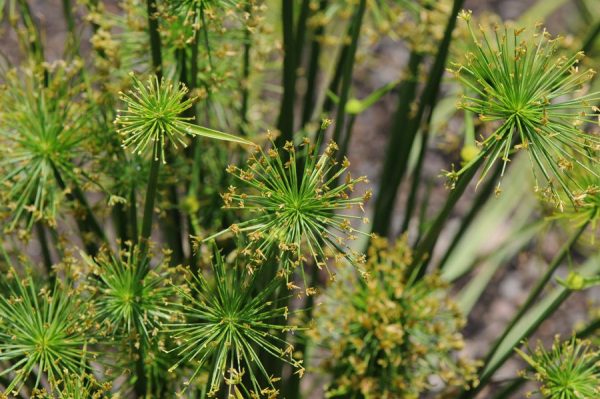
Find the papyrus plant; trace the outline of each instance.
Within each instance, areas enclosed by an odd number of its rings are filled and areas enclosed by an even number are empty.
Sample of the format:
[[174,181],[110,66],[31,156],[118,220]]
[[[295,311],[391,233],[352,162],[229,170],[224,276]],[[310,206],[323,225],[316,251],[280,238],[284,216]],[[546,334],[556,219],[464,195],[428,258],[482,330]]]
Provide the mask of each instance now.
[[[580,339],[595,338],[600,322],[592,319],[574,333],[577,338],[547,350],[518,349],[571,297],[596,289],[600,276],[597,236],[599,208],[597,57],[600,31],[594,0],[540,0],[521,20],[504,24],[501,17],[463,11],[464,0],[423,1],[341,0],[118,0],[62,0],[58,18],[50,1],[0,0],[0,251],[0,397],[33,398],[288,398],[401,398],[506,399],[519,396],[519,386],[533,382],[532,393],[542,397],[596,397],[597,352]],[[497,315],[489,310],[489,290],[501,285],[505,274],[525,283],[537,278],[506,323],[483,340],[481,326]],[[560,3],[570,20],[562,40],[524,18],[533,13],[541,21]],[[499,371],[521,353],[527,373],[506,379]],[[521,280],[521,259],[535,259],[541,268]],[[447,188],[438,173],[450,169]]]

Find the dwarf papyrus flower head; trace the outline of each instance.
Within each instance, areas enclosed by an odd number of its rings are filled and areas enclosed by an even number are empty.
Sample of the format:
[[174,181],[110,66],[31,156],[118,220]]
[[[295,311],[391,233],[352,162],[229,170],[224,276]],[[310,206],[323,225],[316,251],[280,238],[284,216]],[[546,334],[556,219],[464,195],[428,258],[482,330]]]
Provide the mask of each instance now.
[[123,148],[133,147],[133,153],[143,154],[150,144],[152,148],[152,154],[155,161],[161,160],[165,164],[165,148],[169,142],[175,149],[180,145],[186,147],[186,136],[201,136],[213,139],[249,144],[248,141],[230,134],[224,133],[187,122],[192,118],[182,116],[183,112],[192,106],[194,99],[187,96],[188,91],[184,84],[172,82],[163,78],[159,81],[155,75],[148,78],[146,84],[142,83],[132,72],[133,88],[126,93],[121,93],[121,99],[127,105],[127,109],[118,111],[118,115],[115,120],[118,132],[123,138]]
[[[214,277],[211,281],[207,280],[201,272],[189,276],[187,285],[177,287],[183,303],[177,306],[183,319],[178,323],[165,324],[166,330],[178,346],[172,351],[179,360],[169,371],[173,371],[181,365],[193,364],[195,369],[185,386],[193,385],[200,372],[208,369],[209,376],[208,387],[214,396],[224,384],[229,386],[228,391],[232,394],[235,387],[244,393],[243,397],[257,397],[261,392],[274,391],[274,379],[269,376],[263,364],[264,359],[259,357],[255,350],[259,349],[264,353],[276,357],[289,364],[300,374],[304,371],[301,362],[292,358],[293,346],[283,338],[285,332],[298,330],[292,323],[288,324],[288,307],[271,302],[272,295],[281,285],[280,279],[274,279],[257,292],[255,281],[257,274],[251,274],[246,267],[226,264],[221,255],[215,248],[211,266]],[[259,377],[269,382],[267,387],[260,387]],[[247,375],[243,380],[249,382],[250,387],[242,383],[243,373]]]
[[14,390],[19,391],[34,373],[38,376],[32,380],[36,382],[27,388],[41,387],[42,372],[51,381],[57,381],[63,378],[66,372],[78,373],[87,360],[93,360],[94,355],[88,347],[95,342],[92,322],[93,306],[82,299],[76,288],[57,282],[53,288],[40,287],[30,275],[24,278],[17,276],[16,271],[12,270],[0,280],[4,294],[0,298],[0,361],[10,365],[0,371],[0,376],[11,379],[9,385],[4,387],[8,393]]
[[[250,159],[246,168],[229,167],[228,171],[238,178],[242,185],[251,189],[246,192],[233,187],[222,195],[226,208],[242,210],[249,215],[248,219],[231,227],[230,231],[236,234],[244,234],[249,242],[244,251],[254,256],[255,264],[259,265],[270,255],[276,255],[281,261],[287,275],[297,266],[302,266],[310,258],[316,267],[328,269],[328,259],[340,260],[345,258],[356,264],[362,263],[363,255],[350,248],[349,242],[357,238],[362,232],[354,227],[352,221],[367,221],[362,217],[364,203],[370,198],[370,190],[361,195],[354,195],[358,185],[367,182],[366,177],[353,178],[347,170],[350,164],[346,158],[340,162],[336,161],[337,144],[330,142],[322,155],[305,140],[299,149],[290,142],[286,143],[283,148],[277,148],[274,144],[267,150],[259,149]],[[303,277],[305,268],[301,267]]]
[[35,221],[42,220],[51,225],[55,224],[60,202],[66,184],[81,181],[83,174],[77,165],[85,159],[85,141],[90,133],[90,103],[86,100],[85,87],[78,77],[82,65],[79,61],[69,64],[60,61],[53,64],[14,69],[2,74],[3,84],[0,90],[0,185],[0,210],[6,206],[10,211],[11,222],[6,226],[11,231],[21,222],[25,222],[25,228],[29,229]]
[[550,351],[546,349],[539,343],[535,350],[529,349],[526,353],[516,348],[519,354],[533,369],[535,373],[522,373],[529,379],[538,383],[538,391],[545,399],[575,399],[600,397],[600,364],[599,360],[600,352],[589,341],[579,340],[574,337],[562,343],[557,335]]
[[316,309],[316,327],[312,332],[316,343],[329,350],[321,365],[322,369],[332,377],[328,392],[329,397],[357,397],[391,399],[396,398],[416,399],[428,389],[431,376],[437,376],[444,381],[446,387],[461,387],[472,382],[475,377],[475,364],[455,357],[455,352],[463,347],[463,339],[459,332],[464,323],[457,306],[449,297],[446,285],[438,275],[430,274],[415,282],[408,267],[412,262],[412,253],[404,237],[391,247],[384,238],[373,238],[365,266],[366,278],[349,273],[327,289],[322,305]]
[[100,383],[92,374],[85,371],[74,373],[66,369],[61,380],[55,381],[49,381],[52,387],[49,393],[46,389],[32,391],[32,398],[41,399],[106,399],[110,397],[111,383]]
[[188,90],[183,84],[179,84],[163,79],[159,80],[155,75],[149,77],[145,85],[132,72],[133,88],[126,93],[121,93],[121,99],[127,106],[126,110],[120,111],[115,121],[119,133],[123,138],[123,147],[133,147],[133,152],[142,154],[151,144],[154,160],[160,159],[165,163],[165,147],[169,141],[176,149],[178,145],[186,146],[185,138],[189,133],[189,125],[187,121],[192,119],[181,114],[192,106],[194,99],[186,96]]
[[[584,132],[585,124],[598,123],[596,103],[600,100],[600,93],[586,94],[584,84],[595,75],[595,70],[580,70],[578,63],[584,57],[581,52],[566,57],[559,52],[559,38],[552,38],[545,29],[517,29],[505,27],[493,27],[491,34],[481,27],[479,36],[473,31],[471,18],[463,18],[467,23],[474,45],[466,55],[466,62],[453,65],[452,71],[464,85],[465,93],[458,106],[479,115],[479,119],[491,128],[491,133],[481,137],[479,155],[451,177],[455,178],[481,159],[485,159],[481,179],[485,177],[496,161],[501,160],[503,171],[515,152],[525,149],[529,156],[538,189],[538,178],[540,174],[558,206],[562,205],[557,192],[563,190],[572,201],[574,196],[567,184],[571,170],[576,164],[586,168],[584,161],[588,160],[598,166],[598,159],[590,156],[588,151],[600,148],[600,136]],[[598,167],[588,169],[588,173],[598,176]]]
[[113,336],[117,334],[136,334],[146,342],[157,335],[161,322],[169,319],[169,313],[166,307],[167,302],[173,297],[174,291],[171,284],[172,273],[168,266],[168,260],[163,260],[158,266],[150,268],[147,260],[139,255],[139,248],[128,244],[117,257],[103,251],[94,259],[82,253],[80,253],[89,268],[91,276],[88,288],[94,293],[93,298],[97,308],[96,319],[103,327],[103,333]]

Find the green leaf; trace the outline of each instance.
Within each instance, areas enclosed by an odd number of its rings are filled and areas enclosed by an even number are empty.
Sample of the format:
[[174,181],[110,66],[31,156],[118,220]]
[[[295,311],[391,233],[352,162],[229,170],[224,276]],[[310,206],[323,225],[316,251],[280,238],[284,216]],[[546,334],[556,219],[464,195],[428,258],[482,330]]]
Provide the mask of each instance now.
[[189,124],[186,129],[188,133],[195,136],[199,136],[208,138],[218,140],[233,142],[245,145],[253,145],[252,142],[241,137],[231,134],[222,132],[208,128],[200,126]]

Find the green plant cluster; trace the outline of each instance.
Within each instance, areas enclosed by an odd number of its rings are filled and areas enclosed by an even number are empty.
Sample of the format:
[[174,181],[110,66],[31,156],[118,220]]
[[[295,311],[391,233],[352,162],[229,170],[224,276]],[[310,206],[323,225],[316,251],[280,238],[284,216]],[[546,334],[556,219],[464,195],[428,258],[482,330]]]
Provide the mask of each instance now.
[[[27,0],[0,0],[0,383],[0,398],[122,398],[267,399],[334,398],[367,399],[472,398],[508,399],[530,390],[530,395],[550,399],[599,398],[597,338],[600,320],[592,313],[568,342],[555,341],[551,349],[520,350],[572,296],[583,296],[600,285],[600,181],[600,93],[595,69],[600,58],[600,9],[594,0],[538,0],[518,22],[504,22],[499,16],[464,10],[464,0],[77,0],[63,0],[57,12],[50,3]],[[524,259],[545,266],[526,275],[535,277],[511,318],[486,340],[479,334],[491,315],[486,295]],[[546,19],[558,10],[570,11],[563,39],[528,18]],[[500,378],[509,360],[520,358],[528,369],[512,378]],[[428,166],[434,157],[447,165],[441,177]],[[377,166],[370,179],[358,172]]]

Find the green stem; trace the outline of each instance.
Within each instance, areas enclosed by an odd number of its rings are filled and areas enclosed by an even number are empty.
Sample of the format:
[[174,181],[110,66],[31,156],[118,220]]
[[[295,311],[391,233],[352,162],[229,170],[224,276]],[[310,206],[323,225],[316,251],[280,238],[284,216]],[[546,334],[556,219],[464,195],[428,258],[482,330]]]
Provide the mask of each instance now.
[[[319,68],[319,63],[321,48],[320,37],[324,32],[324,27],[320,24],[313,33],[311,41],[310,54],[307,79],[307,88],[304,99],[302,118],[302,126],[309,122],[312,116],[314,109],[314,104],[316,99],[317,79]],[[327,0],[321,0],[319,4],[319,12],[323,12],[327,6]]]
[[79,47],[79,43],[78,36],[75,31],[75,20],[73,14],[73,6],[70,0],[62,0],[63,11],[67,28],[69,38],[65,48],[67,54],[70,50],[74,54],[78,53]]
[[416,248],[413,264],[418,268],[417,276],[422,277],[425,273],[427,266],[430,261],[437,242],[443,228],[447,220],[458,201],[462,196],[475,175],[479,167],[483,162],[485,158],[481,157],[476,162],[459,177],[444,206],[423,238],[418,244]]
[[[76,218],[79,229],[83,233],[91,232],[93,234],[104,244],[108,246],[108,240],[102,228],[96,219],[84,193],[76,182],[72,182],[73,186],[67,196],[70,201],[77,201],[84,210],[83,220]],[[53,172],[58,186],[64,191],[68,191],[67,186],[58,170],[53,165]],[[89,254],[94,255],[97,253],[99,246],[94,242],[86,242],[84,237],[84,243]]]
[[152,62],[156,76],[160,80],[162,77],[162,63],[161,40],[159,31],[159,27],[156,0],[147,0],[147,13],[151,50]]
[[38,63],[44,62],[44,49],[39,30],[35,22],[29,6],[26,0],[19,0],[18,2],[21,10],[22,18],[29,35],[33,35],[33,40],[28,39],[29,48],[32,52]]
[[40,244],[42,256],[46,270],[47,274],[51,279],[53,274],[52,269],[53,262],[48,243],[48,239],[45,228],[43,224],[38,222],[36,225],[36,230],[38,234],[38,237]]
[[[296,375],[292,375],[285,385],[286,389],[284,397],[288,399],[298,399],[301,397],[300,386],[300,377]],[[307,337],[296,346],[296,350],[301,353],[302,353],[303,367],[308,368],[308,351],[309,347]],[[312,320],[314,309],[315,294],[307,297],[306,302],[303,307],[304,313],[307,317],[308,320]],[[313,265],[311,272],[311,284],[315,287],[320,286],[319,273],[319,268]]]
[[302,57],[303,53],[306,34],[307,22],[310,12],[310,0],[302,0],[302,3],[300,7],[300,11],[297,23],[295,40],[296,50],[294,61],[296,66],[296,69],[300,67],[302,63]]
[[559,252],[554,258],[543,276],[536,284],[530,292],[528,297],[522,305],[517,313],[512,319],[510,323],[506,326],[501,336],[496,340],[494,345],[489,351],[485,359],[484,364],[487,364],[494,356],[502,343],[516,325],[535,303],[539,296],[543,291],[547,284],[551,279],[557,269],[569,253],[571,249],[588,226],[588,222],[578,229],[574,235],[563,245]]
[[448,248],[444,251],[444,255],[438,264],[439,270],[443,269],[446,263],[454,252],[458,245],[476,217],[486,204],[488,200],[495,191],[496,182],[502,171],[502,165],[498,164],[495,170],[493,176],[489,177],[485,184],[474,200],[467,214],[462,218],[460,227],[453,237],[451,243]]
[[413,174],[409,195],[406,203],[403,223],[401,229],[401,235],[407,231],[413,216],[416,205],[418,195],[418,191],[421,186],[421,179],[420,177],[424,159],[427,151],[427,141],[428,132],[426,129],[422,135],[422,140],[416,165]]
[[[151,160],[151,167],[150,174],[147,186],[144,207],[142,223],[140,239],[141,251],[141,259],[146,258],[148,247],[148,242],[151,235],[155,200],[158,186],[158,179],[161,161],[157,156]],[[153,155],[159,153],[160,149],[160,141],[156,141],[154,145]]]
[[137,221],[138,223],[137,214],[137,205],[136,190],[134,185],[131,189],[129,196],[129,222],[131,230],[131,235],[130,235],[132,242],[134,245],[138,243],[138,230]]
[[343,68],[341,88],[338,105],[333,136],[333,141],[340,142],[342,132],[344,127],[346,112],[346,104],[348,100],[352,79],[353,70],[355,63],[356,53],[363,19],[366,8],[366,0],[360,0],[357,6],[351,22],[351,42],[346,55],[343,61]]
[[[439,91],[442,78],[457,17],[464,4],[464,0],[454,0],[454,2],[439,49],[429,74],[429,78],[423,91],[415,118],[410,118],[410,106],[414,97],[414,90],[406,105],[400,104],[394,124],[394,128],[386,156],[381,188],[376,201],[375,214],[373,222],[373,232],[383,236],[388,236],[390,223],[399,186],[406,173],[410,155],[416,135],[420,128],[423,121],[430,122]],[[422,57],[419,53],[410,56],[416,64],[417,71]],[[427,134],[424,134],[422,146],[427,146]],[[420,176],[414,175],[415,182],[419,180]],[[418,172],[422,169],[418,166],[415,170]]]
[[[252,40],[252,35],[250,29],[245,29],[244,36],[244,47],[242,65],[242,70],[241,89],[242,97],[240,111],[240,125],[239,130],[241,135],[246,136],[248,135],[247,129],[248,119],[248,108],[250,91],[249,88],[250,69]],[[244,11],[250,15],[252,11],[252,6],[248,1]]]
[[408,63],[408,76],[400,85],[397,105],[387,151],[383,166],[380,187],[375,200],[375,211],[373,219],[373,232],[386,237],[389,231],[389,219],[395,205],[395,192],[404,174],[404,169],[410,154],[410,149],[404,136],[407,132],[407,126],[410,119],[411,105],[415,99],[418,85],[417,77],[419,68],[424,58],[422,54],[413,51],[410,55]]
[[135,363],[136,373],[136,378],[134,387],[135,391],[136,397],[146,399],[147,390],[148,386],[145,372],[144,351],[144,347],[145,343],[142,341],[139,342],[139,348],[136,349],[133,340],[131,346],[132,351],[138,355]]
[[112,219],[115,226],[116,233],[119,241],[123,243],[128,240],[128,228],[127,230],[128,221],[126,209],[126,204],[118,203],[113,206],[112,211]]
[[356,115],[351,115],[346,125],[345,129],[345,133],[341,144],[340,145],[339,150],[336,156],[336,160],[339,162],[348,154],[348,150],[350,141],[352,134],[354,124],[356,120]]
[[582,51],[588,55],[588,56],[593,52],[594,46],[598,37],[600,34],[600,20],[593,25],[592,29],[586,38],[582,47]]
[[294,117],[294,108],[296,77],[295,45],[294,40],[294,2],[289,0],[282,0],[281,4],[282,12],[283,42],[284,57],[283,62],[283,94],[277,126],[281,134],[276,141],[277,146],[281,146],[287,141],[293,140]]

